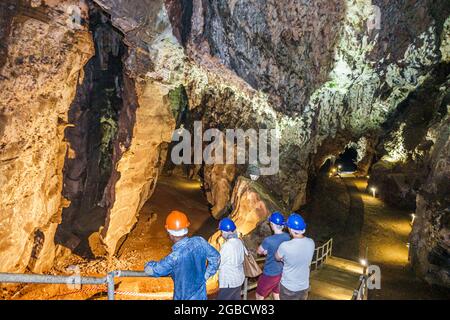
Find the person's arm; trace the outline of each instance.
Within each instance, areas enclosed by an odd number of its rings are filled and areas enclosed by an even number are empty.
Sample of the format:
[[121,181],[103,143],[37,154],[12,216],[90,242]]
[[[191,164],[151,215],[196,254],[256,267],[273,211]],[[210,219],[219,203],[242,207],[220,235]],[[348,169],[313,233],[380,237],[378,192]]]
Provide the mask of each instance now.
[[156,261],[151,261],[145,264],[144,271],[148,276],[153,277],[163,277],[168,276],[172,273],[173,269],[173,267],[175,264],[174,257],[171,255],[169,255],[164,258],[158,262]]
[[205,244],[204,247],[206,251],[207,261],[208,262],[207,267],[205,274],[205,280],[207,280],[216,273],[219,267],[221,258],[219,252],[213,247],[205,240]]
[[276,253],[275,254],[275,259],[278,261],[283,261],[284,256],[284,252],[283,247],[284,246],[280,245]]
[[259,255],[267,255],[268,253],[267,249],[264,249],[268,247],[267,244],[266,240],[265,239],[259,247],[258,246],[257,253]]

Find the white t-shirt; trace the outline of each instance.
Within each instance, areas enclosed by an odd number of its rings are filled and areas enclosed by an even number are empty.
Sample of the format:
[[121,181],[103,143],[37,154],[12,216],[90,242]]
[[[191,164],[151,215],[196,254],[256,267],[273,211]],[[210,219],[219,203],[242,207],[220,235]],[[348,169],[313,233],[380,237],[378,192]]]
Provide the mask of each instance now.
[[291,291],[296,292],[305,290],[309,288],[310,265],[314,254],[315,246],[314,241],[309,238],[305,237],[300,239],[296,238],[282,243],[279,247],[277,252],[279,257],[283,258],[283,269],[281,283],[284,287]]
[[241,240],[237,238],[233,238],[226,241],[222,246],[220,251],[221,259],[218,272],[219,274],[219,288],[234,288],[238,287],[242,285],[245,279],[243,264],[244,260],[244,246]]

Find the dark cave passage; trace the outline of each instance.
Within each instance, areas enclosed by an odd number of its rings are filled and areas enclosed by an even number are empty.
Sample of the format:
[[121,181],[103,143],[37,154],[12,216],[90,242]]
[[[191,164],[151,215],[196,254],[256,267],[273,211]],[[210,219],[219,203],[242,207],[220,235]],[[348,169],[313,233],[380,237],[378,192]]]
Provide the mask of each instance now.
[[71,201],[70,206],[62,211],[62,220],[55,237],[56,242],[85,257],[93,257],[88,237],[104,225],[109,203],[106,187],[110,179],[114,169],[113,159],[114,145],[118,132],[118,124],[120,112],[124,102],[122,97],[124,85],[122,60],[127,51],[121,36],[112,26],[108,17],[98,7],[90,6],[90,29],[93,35],[95,47],[95,55],[87,64],[84,69],[85,75],[83,82],[78,86],[76,96],[69,112],[69,120],[74,126],[66,129],[66,138],[69,142],[71,149],[66,157],[64,172],[64,185],[63,194],[65,198]]
[[357,167],[356,163],[358,154],[357,153],[356,149],[352,147],[347,147],[344,152],[340,154],[335,163],[336,166],[343,172],[352,172],[356,171]]

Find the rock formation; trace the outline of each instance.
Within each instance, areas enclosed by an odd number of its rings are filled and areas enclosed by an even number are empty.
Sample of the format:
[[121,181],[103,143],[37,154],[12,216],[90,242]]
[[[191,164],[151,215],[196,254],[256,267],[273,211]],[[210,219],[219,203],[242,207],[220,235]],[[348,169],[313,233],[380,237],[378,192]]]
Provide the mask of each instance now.
[[200,120],[205,128],[275,129],[279,140],[279,172],[273,175],[259,177],[262,189],[250,187],[245,177],[246,165],[187,165],[190,177],[196,174],[201,178],[215,218],[231,213],[248,235],[264,232],[261,222],[273,208],[263,199],[265,194],[287,210],[297,210],[308,201],[308,190],[325,160],[338,156],[349,144],[357,147],[360,174],[371,174],[371,184],[382,186],[386,200],[410,206],[417,199],[417,215],[421,217],[415,225],[412,254],[420,274],[431,272],[446,283],[445,271],[448,261],[448,214],[443,203],[435,204],[433,199],[448,199],[448,189],[441,191],[447,150],[445,127],[448,112],[449,6],[446,0],[387,1],[383,0],[258,1],[236,0],[135,0],[131,1],[105,0],[68,1],[44,0],[1,4],[0,25],[1,54],[0,161],[1,198],[0,203],[0,267],[4,270],[42,270],[50,264],[55,252],[54,242],[79,254],[113,255],[119,242],[131,231],[140,209],[152,193],[165,164],[173,130],[182,126],[190,131],[194,120]]
[[62,172],[65,154],[68,150],[63,131],[68,127],[68,111],[75,94],[77,83],[83,80],[83,66],[94,53],[91,36],[84,25],[71,28],[66,22],[69,5],[79,9],[83,16],[87,17],[87,7],[80,1],[52,1],[50,5],[43,8],[35,8],[11,2],[2,4],[1,22],[8,20],[7,28],[2,28],[2,50],[8,54],[2,57],[0,80],[1,84],[0,123],[0,183],[2,196],[0,202],[0,264],[2,271],[24,271],[27,267],[34,271],[39,272],[50,267],[55,254],[54,237],[57,226],[61,219],[61,210],[66,204],[61,195],[63,185]]

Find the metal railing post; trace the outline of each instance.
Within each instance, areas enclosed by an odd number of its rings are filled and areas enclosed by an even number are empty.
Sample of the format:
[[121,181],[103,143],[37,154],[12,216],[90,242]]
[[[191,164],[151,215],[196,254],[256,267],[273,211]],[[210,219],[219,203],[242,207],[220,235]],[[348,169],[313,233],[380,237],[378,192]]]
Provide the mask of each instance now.
[[111,272],[107,274],[107,288],[108,300],[115,300],[114,291],[114,284],[115,286],[114,279],[114,272]]

